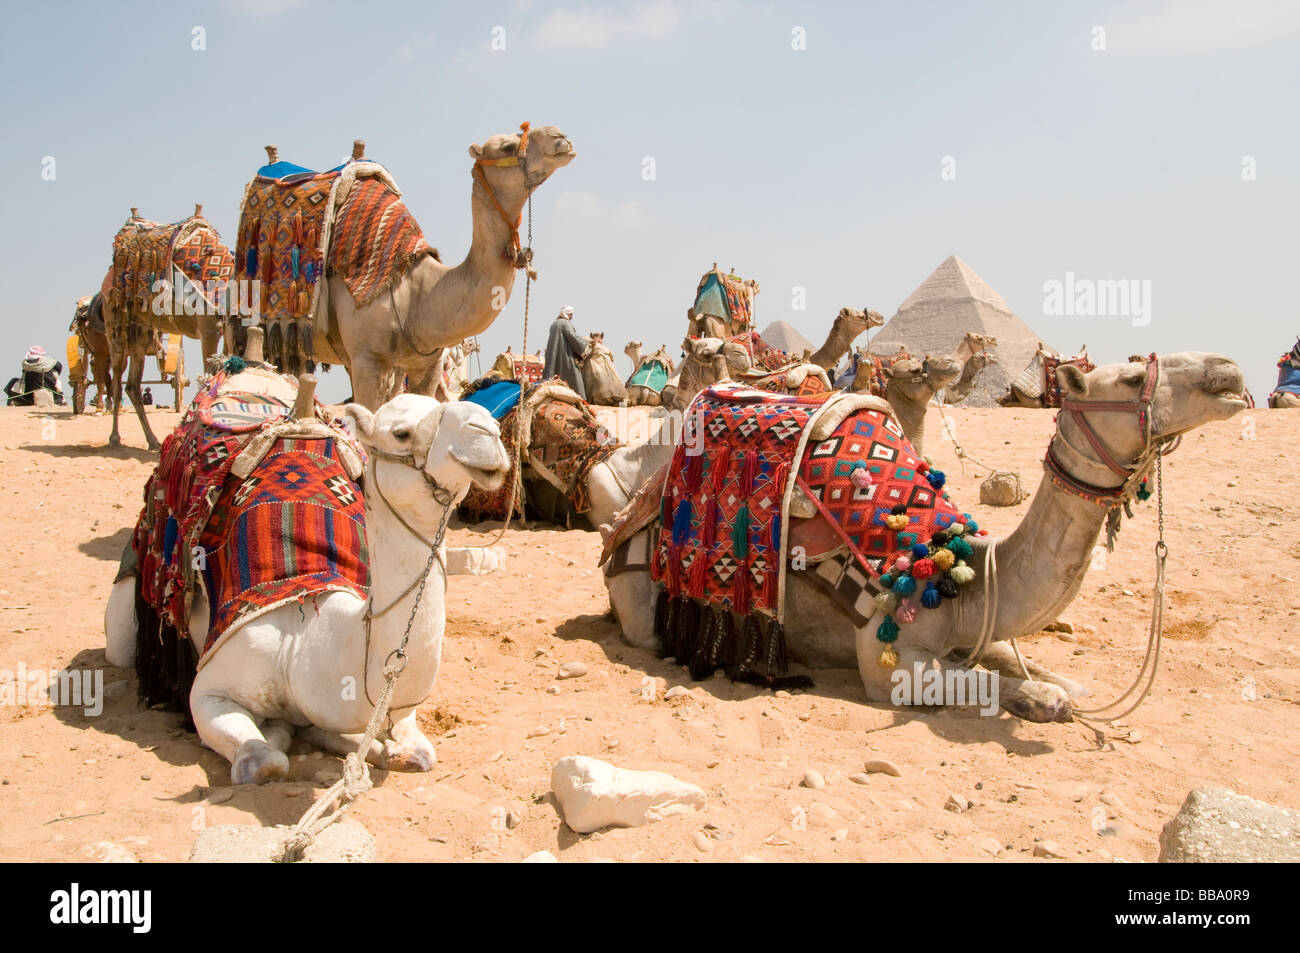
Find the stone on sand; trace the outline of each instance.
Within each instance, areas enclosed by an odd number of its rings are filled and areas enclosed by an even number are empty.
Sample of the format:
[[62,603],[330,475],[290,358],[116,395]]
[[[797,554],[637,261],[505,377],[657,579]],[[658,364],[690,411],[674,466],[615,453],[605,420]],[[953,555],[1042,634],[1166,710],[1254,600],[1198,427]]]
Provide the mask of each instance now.
[[681,781],[663,772],[622,769],[603,761],[585,756],[568,756],[556,762],[552,771],[552,788],[566,824],[577,833],[590,833],[606,827],[634,827],[670,816],[703,808],[707,802],[705,792],[695,785]]
[[1220,863],[1292,863],[1300,861],[1300,812],[1274,806],[1221,787],[1200,787],[1190,792],[1177,815],[1161,831],[1159,863],[1209,862]]

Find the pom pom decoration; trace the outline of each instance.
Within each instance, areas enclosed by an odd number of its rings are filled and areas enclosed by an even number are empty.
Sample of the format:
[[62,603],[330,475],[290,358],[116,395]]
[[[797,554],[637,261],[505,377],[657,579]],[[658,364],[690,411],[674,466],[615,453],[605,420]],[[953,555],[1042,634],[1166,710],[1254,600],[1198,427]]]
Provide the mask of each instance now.
[[945,472],[931,469],[926,475],[927,480],[935,490],[940,490],[946,484],[946,477]]
[[882,611],[887,615],[892,614],[897,608],[899,604],[899,598],[892,592],[882,592],[875,597],[874,602],[878,610]]
[[937,549],[931,558],[937,569],[941,572],[945,572],[951,569],[956,561],[956,557],[951,550],[945,549]]
[[917,588],[917,584],[916,580],[909,576],[900,576],[894,583],[892,591],[901,597],[906,597],[914,594]]
[[912,547],[912,556],[916,559],[926,559],[929,555],[929,547],[924,544],[918,543]]
[[904,514],[892,514],[885,517],[885,523],[888,528],[896,531],[900,531],[906,528],[910,521],[908,516]]
[[937,591],[943,598],[953,599],[959,595],[957,583],[952,578],[945,576],[934,584]]
[[900,605],[897,611],[897,618],[900,623],[906,624],[910,624],[915,621],[918,611],[917,605],[909,600],[904,600]]
[[974,579],[975,575],[975,571],[964,563],[964,561],[959,561],[949,573],[950,578],[959,585],[966,585]]
[[965,524],[965,531],[967,535],[972,535],[979,532],[979,525],[974,521],[968,519]]
[[954,554],[959,559],[965,559],[970,557],[973,552],[972,548],[968,542],[961,538],[954,538],[948,543],[946,548]]
[[965,523],[958,521],[949,525],[947,532],[950,537],[960,537],[965,531]]
[[868,487],[872,484],[872,478],[868,470],[864,468],[855,468],[850,474],[850,480],[854,486],[860,489]]
[[881,585],[887,589],[891,589],[894,581],[894,576],[890,573],[885,573],[880,576],[879,581]]
[[937,570],[937,566],[933,560],[928,558],[919,560],[912,566],[912,573],[913,577],[919,580],[924,580],[935,574]]
[[934,583],[929,583],[921,596],[921,605],[927,609],[935,609],[939,607],[942,601],[942,596]]
[[890,513],[894,515],[906,515],[907,512],[907,508],[905,504],[899,504],[891,508]]
[[891,616],[886,616],[877,629],[876,637],[880,641],[887,643],[895,641],[899,634],[899,629],[897,624]]
[[911,568],[912,564],[910,558],[903,556],[899,556],[895,561],[893,568],[895,572],[900,574],[905,573]]

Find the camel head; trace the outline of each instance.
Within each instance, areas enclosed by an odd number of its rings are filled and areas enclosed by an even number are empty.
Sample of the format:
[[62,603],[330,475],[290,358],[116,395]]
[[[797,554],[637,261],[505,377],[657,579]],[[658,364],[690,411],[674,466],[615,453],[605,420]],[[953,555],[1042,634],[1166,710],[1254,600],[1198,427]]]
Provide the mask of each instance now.
[[[683,411],[703,388],[731,378],[726,348],[730,346],[720,338],[702,338],[686,337],[682,345],[684,355],[679,373],[679,384],[674,396],[674,406]],[[748,367],[748,355],[744,365]]]
[[[542,126],[515,133],[495,135],[480,145],[471,145],[468,151],[503,204],[516,203],[521,205],[526,196],[547,180],[554,171],[570,163],[577,156],[573,144],[557,126]],[[526,134],[527,142],[521,157],[521,143]]]
[[834,321],[834,330],[847,332],[850,341],[871,328],[882,326],[885,322],[884,317],[876,312],[865,309],[861,310],[846,307],[841,309]]
[[888,388],[891,402],[897,397],[923,404],[935,393],[960,378],[962,364],[954,358],[946,355],[932,356],[928,355],[923,359],[908,357],[896,361],[887,370],[889,381]]
[[[1175,437],[1211,421],[1230,418],[1248,406],[1244,397],[1245,379],[1240,367],[1225,356],[1203,352],[1182,352],[1159,357],[1155,392],[1152,396],[1152,439]],[[1140,400],[1148,381],[1148,363],[1145,359],[1125,364],[1107,365],[1085,373],[1074,365],[1062,364],[1056,370],[1063,398],[1081,402],[1132,402]],[[1137,459],[1146,448],[1146,439],[1134,409],[1089,412],[1080,407],[1094,431],[1114,458],[1127,463]],[[1092,460],[1087,439],[1079,432],[1071,414],[1062,413],[1057,427],[1067,445]]]
[[642,344],[638,341],[630,341],[625,347],[624,352],[635,364],[639,362]]
[[407,517],[430,509],[431,484],[459,500],[474,482],[490,491],[501,487],[510,468],[510,460],[502,444],[498,424],[484,408],[469,401],[441,404],[431,397],[407,393],[394,398],[372,413],[360,404],[350,403],[344,409],[364,447],[372,458],[376,478],[382,482],[381,493],[392,506]]
[[972,353],[978,353],[986,350],[991,347],[996,347],[998,342],[994,336],[975,332],[966,332],[963,342]]

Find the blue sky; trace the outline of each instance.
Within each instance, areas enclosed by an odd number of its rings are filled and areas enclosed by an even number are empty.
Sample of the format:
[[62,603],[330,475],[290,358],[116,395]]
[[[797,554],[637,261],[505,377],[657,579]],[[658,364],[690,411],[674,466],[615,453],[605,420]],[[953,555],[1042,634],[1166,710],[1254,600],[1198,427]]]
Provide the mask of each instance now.
[[[1300,84],[1300,4],[1252,2],[796,4],[708,2],[393,4],[386,3],[210,2],[4,4],[0,9],[0,173],[0,280],[8,291],[0,315],[5,359],[15,366],[32,342],[60,352],[75,299],[96,289],[110,258],[111,239],[133,204],[151,219],[179,220],[198,203],[232,245],[242,190],[273,141],[284,159],[318,169],[338,164],[357,137],[392,171],[431,243],[456,262],[469,246],[470,145],[529,121],[563,128],[579,152],[534,198],[536,266],[529,348],[540,348],[554,312],[571,303],[580,330],[603,330],[617,353],[629,338],[677,347],[698,278],[715,261],[759,281],[758,324],[786,320],[819,342],[840,306],[868,306],[887,315],[949,254],[959,254],[1052,346],[1072,351],[1084,343],[1101,363],[1152,350],[1218,350],[1241,362],[1257,399],[1272,389],[1276,359],[1300,334],[1295,282],[1300,201],[1300,135],[1294,99]],[[1044,314],[1044,284],[1070,273],[1092,280],[1150,281],[1151,323],[1138,328],[1125,316],[1064,317]],[[485,355],[522,340],[523,285],[483,341]],[[336,400],[351,390],[341,369],[329,376],[321,394]],[[806,290],[806,310],[793,310],[794,288]],[[505,50],[491,49],[495,27],[504,29]],[[55,159],[53,181],[41,178],[47,155]],[[644,157],[654,157],[654,179],[642,178]],[[193,50],[196,26],[207,48]]]

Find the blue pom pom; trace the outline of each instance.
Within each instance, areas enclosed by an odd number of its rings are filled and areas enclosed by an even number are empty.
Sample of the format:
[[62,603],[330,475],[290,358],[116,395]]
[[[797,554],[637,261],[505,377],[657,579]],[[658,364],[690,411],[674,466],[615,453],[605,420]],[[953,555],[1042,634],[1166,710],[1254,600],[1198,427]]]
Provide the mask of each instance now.
[[911,551],[914,558],[919,559],[927,558],[929,555],[929,547],[924,544],[918,543],[913,545]]
[[917,587],[917,583],[915,579],[907,574],[899,577],[894,583],[892,588],[895,593],[901,597],[905,597],[910,596],[915,593]]
[[941,489],[945,484],[946,480],[946,476],[943,471],[931,469],[927,474],[927,479],[931,486],[936,490]]
[[892,589],[894,581],[894,577],[889,573],[885,573],[880,576],[879,580],[881,585],[887,589]]
[[936,609],[941,605],[942,597],[934,583],[930,583],[922,594],[920,600],[923,607],[929,609]]
[[979,528],[977,524],[972,520],[968,520],[966,523],[966,534],[974,534],[978,532]]

